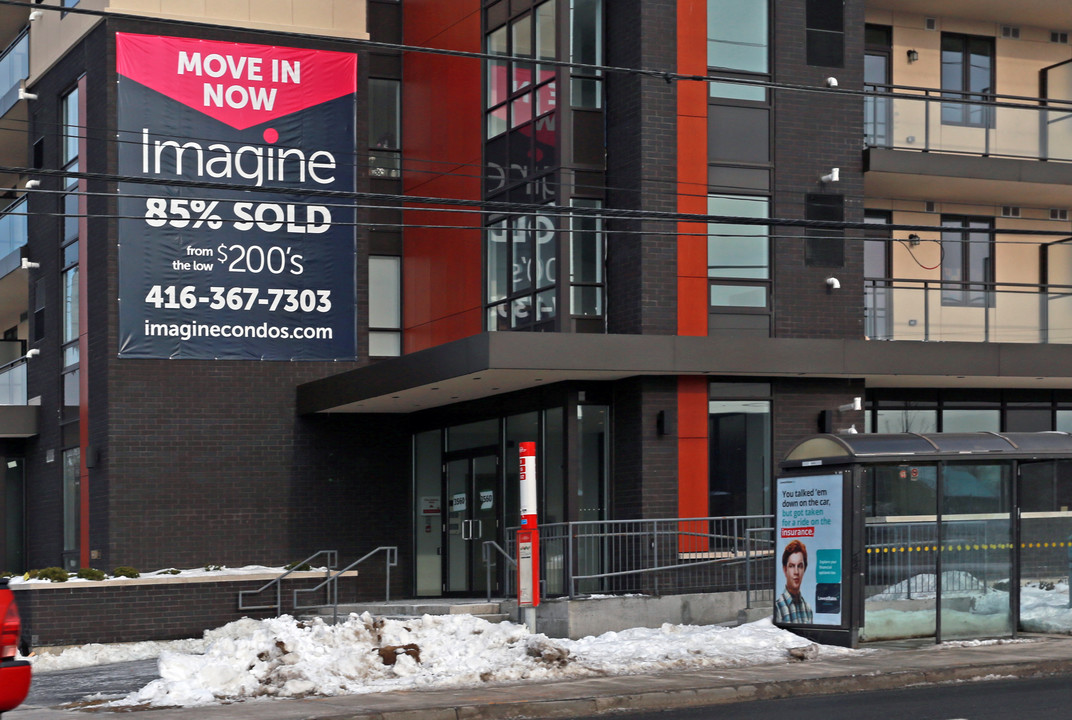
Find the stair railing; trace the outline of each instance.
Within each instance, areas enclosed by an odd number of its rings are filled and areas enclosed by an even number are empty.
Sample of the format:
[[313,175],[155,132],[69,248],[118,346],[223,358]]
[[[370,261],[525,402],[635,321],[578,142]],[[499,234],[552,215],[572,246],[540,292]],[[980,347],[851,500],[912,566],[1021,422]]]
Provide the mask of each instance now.
[[[312,566],[314,560],[322,556],[326,558],[325,568],[325,576],[330,577],[331,571],[337,566],[338,558],[336,550],[321,550],[303,560],[291,565],[290,569],[268,582],[258,589],[240,591],[238,595],[238,610],[263,610],[274,609],[277,615],[281,614],[282,608],[282,600],[281,595],[282,581],[288,576],[304,566]],[[255,596],[269,589],[274,585],[276,590],[275,605],[244,605],[245,596]]]
[[326,587],[328,600],[325,604],[333,607],[333,622],[337,622],[338,614],[338,578],[358,565],[381,551],[385,552],[385,569],[386,581],[385,602],[390,602],[390,588],[391,568],[398,566],[398,546],[380,546],[343,568],[325,578],[322,582],[311,588],[305,589],[294,589],[293,606],[295,610],[323,607],[317,604],[307,605],[299,604],[298,599],[299,593],[314,593]]
[[492,540],[483,541],[482,550],[482,559],[485,566],[486,577],[487,600],[490,604],[492,596],[492,583],[491,579],[492,571],[492,550],[496,551],[509,562],[512,567],[517,568],[517,561],[510,556],[508,552],[501,547],[496,541]]

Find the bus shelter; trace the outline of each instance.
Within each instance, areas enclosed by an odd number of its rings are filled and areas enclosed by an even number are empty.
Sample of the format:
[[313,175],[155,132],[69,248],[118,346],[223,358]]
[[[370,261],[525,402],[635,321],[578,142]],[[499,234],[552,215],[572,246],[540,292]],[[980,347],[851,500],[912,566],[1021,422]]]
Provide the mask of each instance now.
[[[959,639],[1010,637],[1032,626],[1021,606],[1021,588],[1029,585],[1058,593],[1067,601],[1070,558],[1072,550],[1072,435],[1062,432],[1035,433],[867,434],[814,436],[799,443],[785,456],[778,481],[782,501],[779,546],[788,548],[795,535],[806,535],[810,526],[792,518],[821,493],[825,497],[842,482],[843,587],[839,615],[808,615],[808,623],[780,623],[814,638],[854,646],[856,642],[933,637],[938,642]],[[808,587],[820,603],[835,596],[822,583],[823,566],[811,567],[819,582]],[[827,561],[826,580],[835,579]]]

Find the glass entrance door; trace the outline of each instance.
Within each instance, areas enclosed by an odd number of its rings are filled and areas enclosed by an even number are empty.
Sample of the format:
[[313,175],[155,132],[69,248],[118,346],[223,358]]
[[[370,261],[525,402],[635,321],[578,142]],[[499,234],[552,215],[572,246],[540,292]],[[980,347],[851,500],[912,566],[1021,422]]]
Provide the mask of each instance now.
[[[446,521],[443,526],[443,572],[445,592],[453,594],[484,594],[487,590],[487,573],[482,557],[483,542],[489,540],[500,540],[500,499],[497,457],[492,454],[450,459],[445,464],[443,506],[446,510]],[[497,563],[496,553],[490,555],[492,592],[498,590]]]

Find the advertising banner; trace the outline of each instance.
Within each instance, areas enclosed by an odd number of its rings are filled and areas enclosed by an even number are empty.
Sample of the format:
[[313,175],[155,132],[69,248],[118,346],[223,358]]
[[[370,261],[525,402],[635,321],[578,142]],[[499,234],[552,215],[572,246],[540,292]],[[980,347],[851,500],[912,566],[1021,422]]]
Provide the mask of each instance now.
[[796,624],[840,627],[842,623],[843,604],[843,476],[839,474],[778,478],[775,508],[776,516],[775,556],[777,563],[774,592],[774,622],[781,624]]
[[119,355],[126,358],[305,360],[340,360],[356,358],[356,253],[353,199],[331,195],[355,191],[356,54],[117,32],[119,212]]

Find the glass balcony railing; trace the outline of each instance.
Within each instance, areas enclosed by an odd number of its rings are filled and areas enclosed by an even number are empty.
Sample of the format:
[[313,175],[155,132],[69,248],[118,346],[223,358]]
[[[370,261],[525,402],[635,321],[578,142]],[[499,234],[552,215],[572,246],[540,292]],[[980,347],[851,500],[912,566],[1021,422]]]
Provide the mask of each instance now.
[[1032,343],[1072,344],[1072,286],[1045,286],[1009,283],[974,282],[968,283],[883,278],[865,280],[865,333],[869,340],[889,340]]
[[27,405],[26,359],[20,359],[0,367],[0,405]]
[[26,245],[28,241],[28,229],[27,204],[24,198],[11,205],[0,214],[0,258],[5,257]]
[[28,34],[24,31],[0,56],[0,115],[7,113],[18,101],[18,92],[22,82],[28,77],[29,63],[28,55],[29,51]]
[[1072,161],[1072,104],[1067,101],[973,93],[959,93],[926,88],[886,85],[867,85],[867,89],[876,94],[865,97],[865,143],[868,147],[1028,159]]

